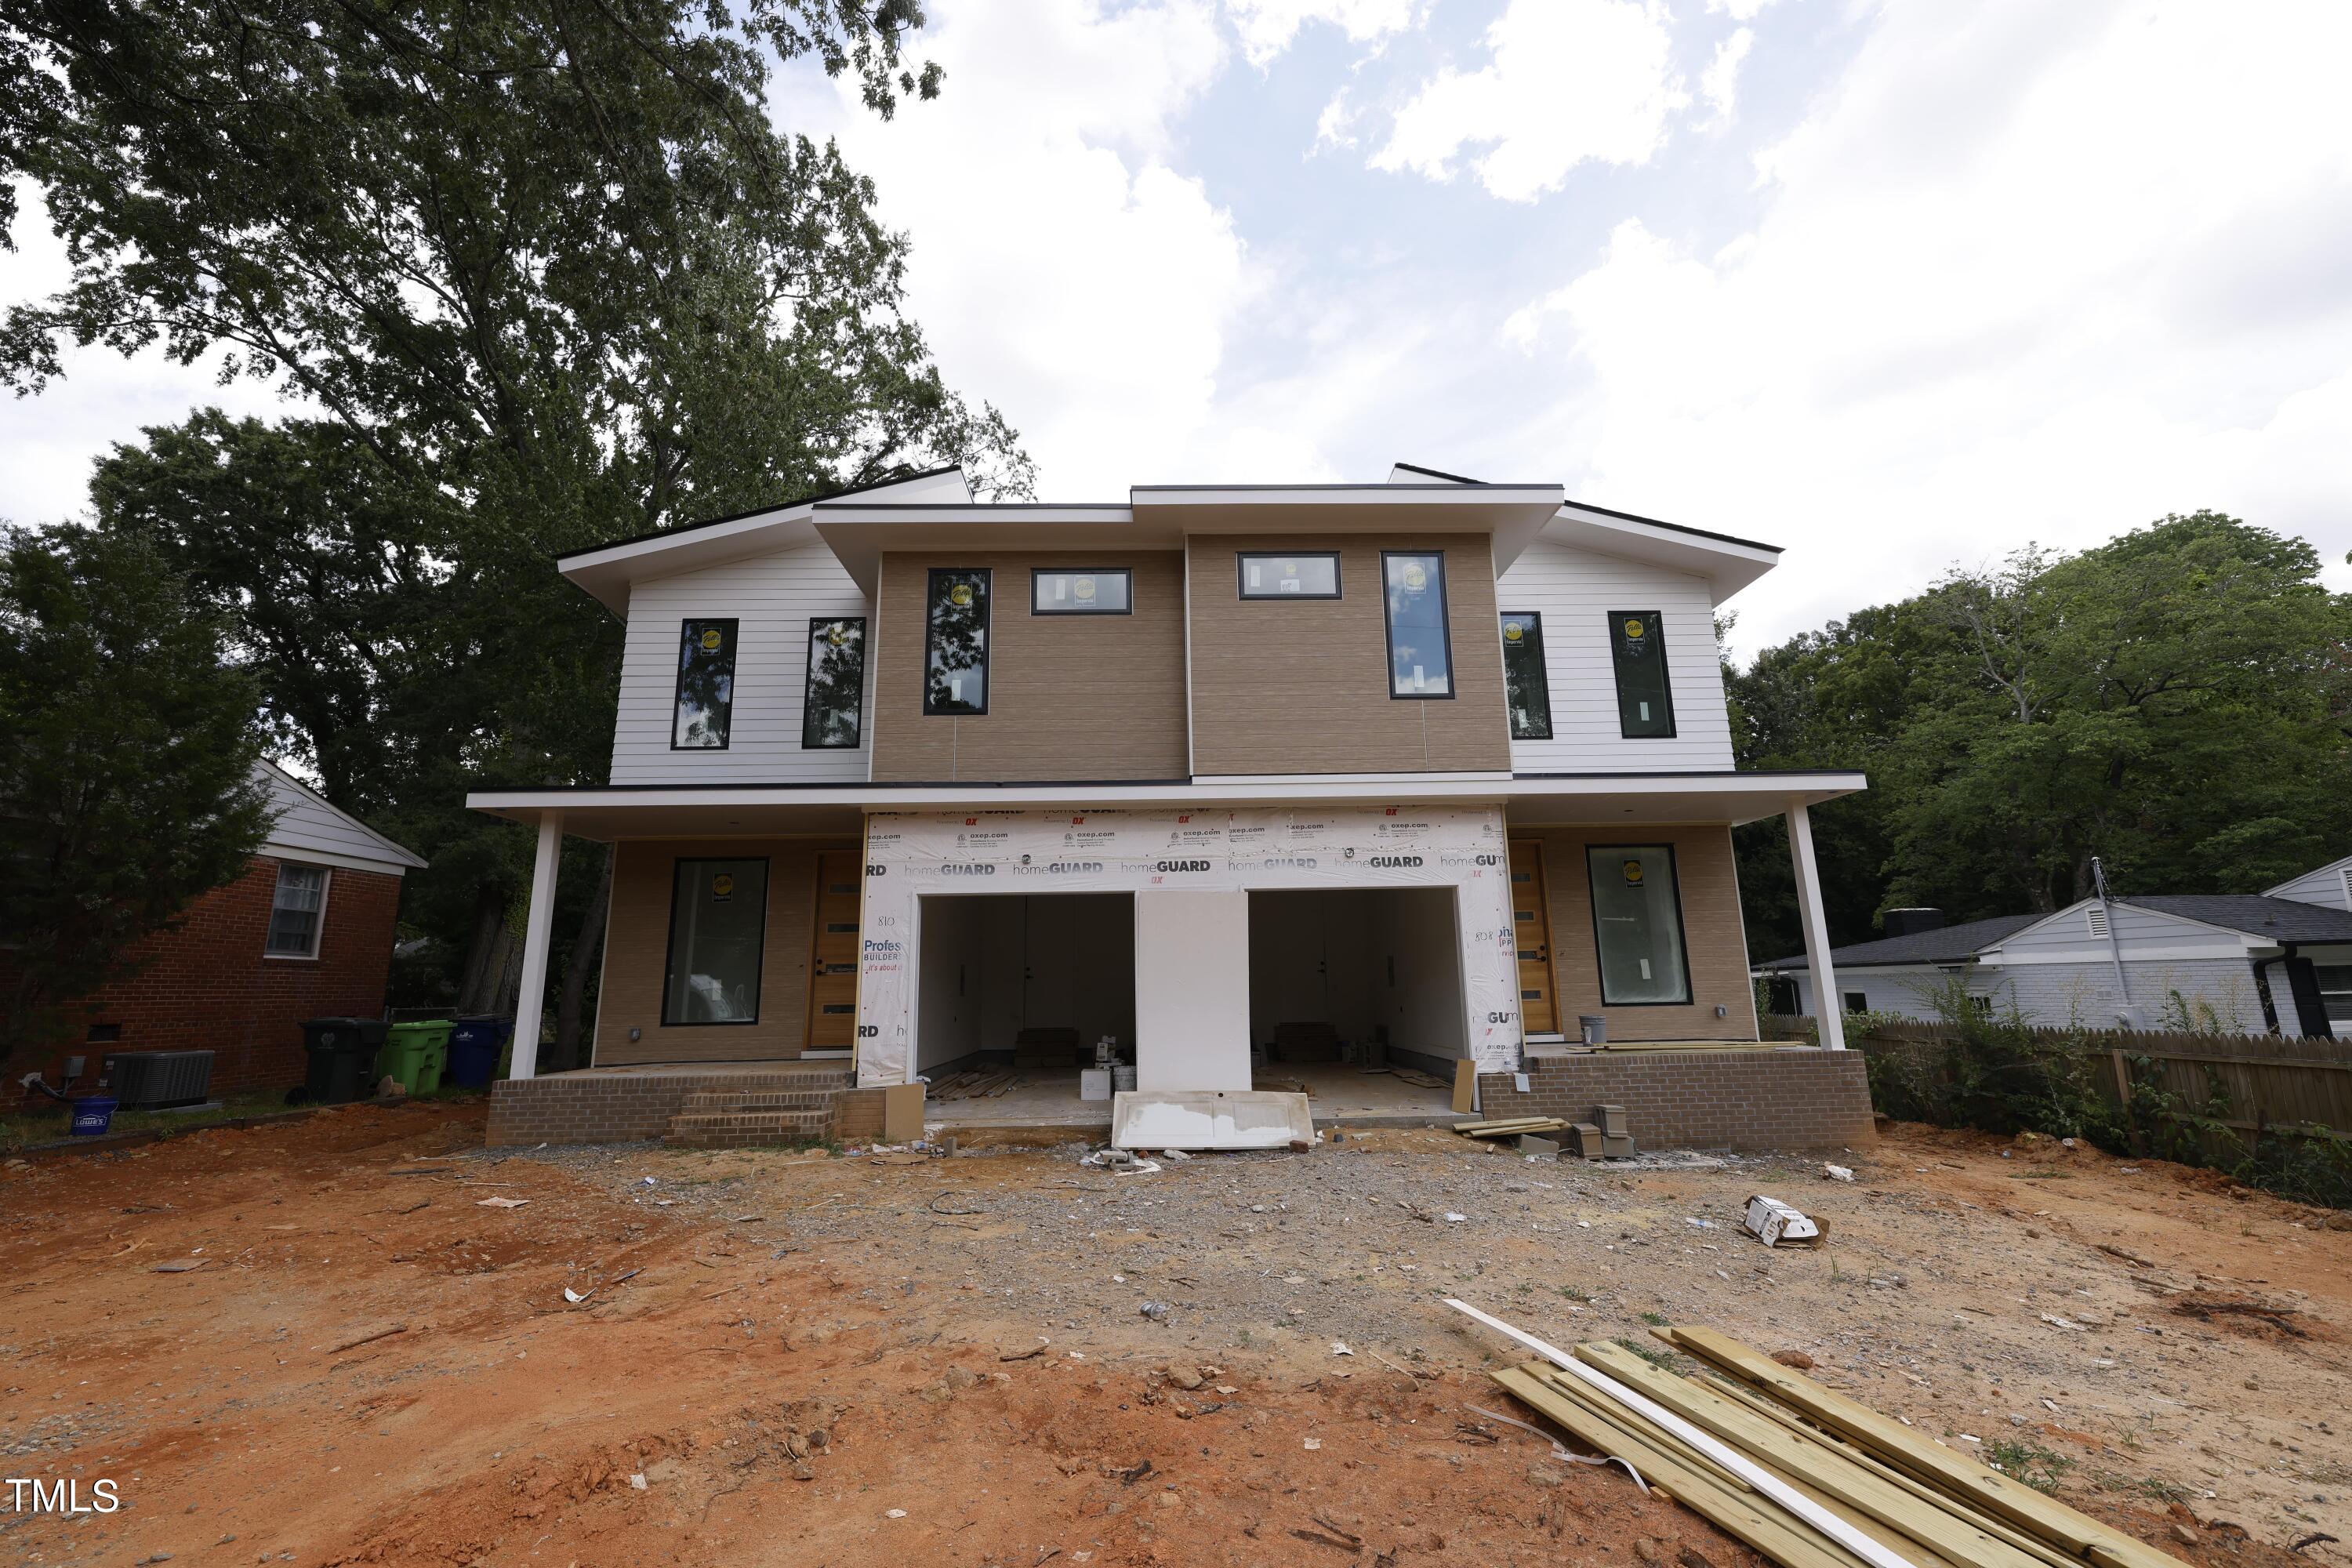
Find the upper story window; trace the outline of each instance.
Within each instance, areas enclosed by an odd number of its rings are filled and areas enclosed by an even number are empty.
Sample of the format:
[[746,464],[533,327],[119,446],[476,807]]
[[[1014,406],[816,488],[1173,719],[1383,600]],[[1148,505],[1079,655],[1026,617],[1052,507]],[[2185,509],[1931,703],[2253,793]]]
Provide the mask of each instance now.
[[1553,735],[1540,617],[1537,613],[1505,613],[1500,616],[1507,701],[1511,737],[1516,740],[1549,740]]
[[931,569],[928,575],[924,711],[925,715],[984,715],[987,710],[988,647],[992,573],[989,569]]
[[1674,852],[1670,846],[1592,846],[1588,847],[1589,873],[1602,1002],[1613,1005],[1687,1004],[1691,999]]
[[1450,670],[1450,644],[1443,552],[1382,552],[1391,698],[1453,698]]
[[1662,632],[1662,616],[1657,611],[1613,611],[1609,614],[1608,628],[1621,716],[1621,734],[1625,738],[1672,738],[1676,732]]
[[1131,574],[1127,568],[1112,569],[1032,569],[1032,612],[1035,615],[1126,615],[1131,613]]
[[318,957],[330,872],[326,868],[280,861],[265,944],[265,953],[269,957],[310,959]]
[[1341,597],[1337,552],[1297,554],[1241,553],[1238,557],[1240,597],[1245,600],[1284,598],[1334,599]]
[[818,618],[810,621],[802,745],[804,749],[855,748],[860,744],[866,625],[865,617]]
[[682,625],[671,749],[727,749],[729,741],[739,621],[732,619],[688,619]]

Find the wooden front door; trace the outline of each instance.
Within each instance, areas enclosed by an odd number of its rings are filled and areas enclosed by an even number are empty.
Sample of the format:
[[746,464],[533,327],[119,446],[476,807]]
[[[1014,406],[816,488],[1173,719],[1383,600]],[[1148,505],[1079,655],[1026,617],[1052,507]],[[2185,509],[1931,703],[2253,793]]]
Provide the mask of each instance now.
[[1519,1000],[1524,1033],[1530,1035],[1558,1034],[1549,909],[1540,842],[1517,840],[1509,845],[1510,886],[1516,939]]
[[859,967],[862,862],[857,850],[822,851],[818,856],[805,1050],[843,1050],[854,1047]]

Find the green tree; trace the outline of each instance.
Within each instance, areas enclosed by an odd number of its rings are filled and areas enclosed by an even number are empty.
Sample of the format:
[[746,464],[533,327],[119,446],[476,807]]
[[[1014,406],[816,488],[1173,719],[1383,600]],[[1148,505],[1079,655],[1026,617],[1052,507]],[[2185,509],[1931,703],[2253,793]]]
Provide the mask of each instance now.
[[12,529],[0,533],[0,926],[10,937],[0,955],[0,1058],[56,1043],[67,1027],[66,1005],[127,972],[134,942],[172,924],[196,898],[242,873],[267,832],[266,795],[252,778],[261,744],[256,682],[226,660],[226,630],[221,619],[192,597],[154,550],[136,541],[68,528],[47,534]]
[[[1943,907],[1955,921],[2060,908],[2087,894],[2095,854],[2122,892],[2253,891],[2340,854],[2352,835],[2352,598],[2325,590],[2309,544],[2215,512],[2168,517],[2075,556],[2026,549],[1994,569],[1952,572],[1927,592],[1770,648],[1730,682],[1741,766],[1854,766],[1870,772],[1872,789],[1816,815],[1833,937],[1862,941],[1883,909],[1915,903]],[[1795,951],[1783,831],[1777,823],[1740,830],[1742,882],[1751,895],[1750,941],[1759,957]]]
[[[429,857],[431,870],[407,879],[404,919],[449,949],[444,979],[485,972],[529,857],[520,834],[462,813],[467,786],[601,780],[608,760],[620,627],[550,569],[560,552],[955,460],[984,494],[1027,494],[1034,471],[1003,417],[948,390],[900,304],[906,241],[876,220],[874,189],[832,147],[772,129],[771,63],[812,60],[857,79],[876,112],[939,90],[939,73],[903,59],[901,38],[922,19],[911,0],[527,0],[490,8],[438,0],[363,0],[324,9],[270,0],[136,10],[0,0],[0,170],[37,183],[75,267],[65,290],[14,309],[0,330],[0,379],[34,390],[59,373],[68,342],[225,356],[226,374],[272,379],[315,415],[271,429],[204,414],[109,460],[94,497],[106,526],[138,530],[239,621],[239,650],[255,659],[273,732],[319,770],[329,797]],[[596,877],[569,851],[557,975],[593,969],[594,910],[568,896]]]

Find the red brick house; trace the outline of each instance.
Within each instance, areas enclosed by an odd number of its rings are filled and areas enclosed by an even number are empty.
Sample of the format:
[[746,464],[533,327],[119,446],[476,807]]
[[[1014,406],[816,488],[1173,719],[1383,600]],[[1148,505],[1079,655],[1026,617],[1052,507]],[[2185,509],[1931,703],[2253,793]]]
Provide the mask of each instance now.
[[174,929],[148,937],[134,948],[135,970],[78,1004],[83,1035],[39,1064],[52,1083],[68,1054],[89,1058],[82,1083],[94,1083],[101,1056],[120,1051],[208,1048],[216,1052],[210,1086],[214,1094],[294,1086],[306,1076],[300,1021],[321,1016],[377,1016],[383,1012],[402,877],[425,860],[338,809],[279,767],[266,762],[257,765],[256,777],[269,791],[276,816],[267,839],[244,876],[199,898]]

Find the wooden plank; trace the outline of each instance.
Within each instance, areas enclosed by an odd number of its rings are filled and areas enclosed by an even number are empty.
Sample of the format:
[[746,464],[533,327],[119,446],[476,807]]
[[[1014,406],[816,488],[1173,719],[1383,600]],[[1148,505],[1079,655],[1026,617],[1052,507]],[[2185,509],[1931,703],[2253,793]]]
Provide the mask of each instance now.
[[2017,1550],[1951,1513],[1874,1475],[1832,1451],[1763,1418],[1698,1383],[1664,1371],[1614,1344],[1580,1344],[1577,1356],[1645,1394],[1654,1401],[1737,1447],[1793,1483],[1806,1487],[1832,1506],[1842,1506],[1876,1521],[1953,1563],[1973,1568],[2046,1568],[2042,1559]]
[[2079,1560],[2006,1521],[1944,1494],[1903,1471],[1887,1465],[1876,1456],[1809,1423],[1803,1417],[1752,1388],[1710,1369],[1706,1386],[1722,1396],[1843,1458],[1895,1486],[2029,1555],[2050,1568],[2079,1568]]
[[1465,1058],[1457,1060],[1451,1109],[1455,1114],[1471,1114],[1476,1110],[1476,1067],[1474,1060]]
[[1496,1369],[1489,1376],[1517,1398],[1591,1448],[1627,1458],[1651,1486],[1785,1568],[1864,1568],[1860,1559],[1803,1527],[1748,1492],[1736,1490],[1643,1432],[1633,1431],[1546,1383],[1532,1366]]
[[2002,1518],[2078,1557],[2089,1556],[2095,1549],[2112,1556],[2117,1568],[2184,1568],[2179,1560],[2098,1522],[2017,1481],[1917,1434],[1865,1405],[1837,1394],[1727,1336],[1705,1328],[1675,1326],[1670,1331],[1674,1343],[1717,1365],[1942,1491]]

